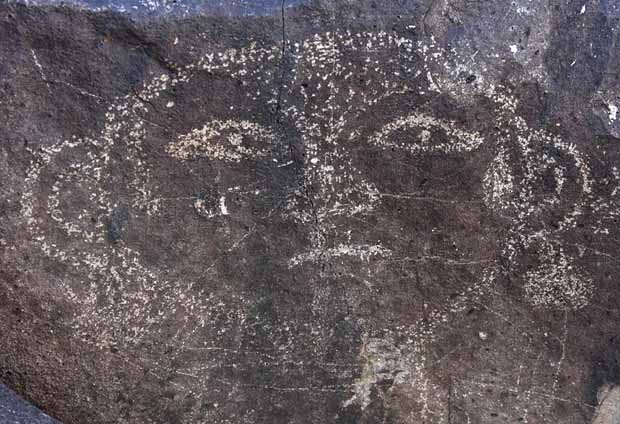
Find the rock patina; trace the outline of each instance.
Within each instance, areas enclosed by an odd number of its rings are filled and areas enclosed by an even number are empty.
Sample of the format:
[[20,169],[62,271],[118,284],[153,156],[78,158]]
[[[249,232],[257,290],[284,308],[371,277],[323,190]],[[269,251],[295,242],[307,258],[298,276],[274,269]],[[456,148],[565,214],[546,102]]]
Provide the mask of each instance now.
[[619,6],[607,1],[535,2],[352,1],[266,2],[261,8],[233,2],[227,7],[138,3],[133,14],[52,4],[0,4],[0,292],[0,380],[64,423],[613,423],[620,381],[619,295],[620,237]]

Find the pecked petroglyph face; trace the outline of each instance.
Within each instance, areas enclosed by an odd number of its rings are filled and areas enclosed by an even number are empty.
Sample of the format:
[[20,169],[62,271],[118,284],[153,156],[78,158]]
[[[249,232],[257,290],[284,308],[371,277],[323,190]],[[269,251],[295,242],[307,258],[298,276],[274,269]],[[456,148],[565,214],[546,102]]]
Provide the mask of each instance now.
[[[294,362],[303,346],[322,345],[317,357],[330,351],[328,328],[341,319],[332,306],[339,301],[349,309],[347,337],[359,338],[364,362],[361,378],[353,363],[348,370],[326,370],[336,383],[323,389],[346,394],[341,404],[368,407],[371,388],[389,374],[394,386],[426,405],[419,414],[426,418],[433,386],[424,370],[428,352],[446,320],[482,299],[500,271],[519,276],[524,300],[540,308],[575,309],[586,307],[594,295],[594,282],[578,267],[563,241],[593,200],[589,164],[576,147],[545,131],[532,129],[517,115],[515,102],[503,87],[485,87],[474,94],[488,103],[487,117],[475,117],[444,95],[442,76],[435,73],[442,54],[438,47],[390,33],[325,33],[282,47],[257,45],[209,53],[171,75],[155,75],[137,95],[124,97],[109,107],[103,132],[88,139],[71,139],[37,152],[22,202],[29,230],[49,258],[67,265],[68,273],[59,283],[77,313],[71,323],[78,337],[103,348],[114,346],[135,349],[163,336],[170,340],[166,362],[154,353],[142,364],[158,371],[175,364],[174,384],[206,392],[211,381],[228,381],[225,367],[236,360],[277,374],[281,358],[277,346],[287,346],[285,356]],[[251,344],[259,325],[272,325],[274,350],[241,359],[239,345]],[[264,302],[265,288],[275,286],[293,294]],[[279,389],[297,389],[274,377]],[[359,352],[340,352],[345,363]],[[287,281],[273,281],[273,274],[286,276]]]

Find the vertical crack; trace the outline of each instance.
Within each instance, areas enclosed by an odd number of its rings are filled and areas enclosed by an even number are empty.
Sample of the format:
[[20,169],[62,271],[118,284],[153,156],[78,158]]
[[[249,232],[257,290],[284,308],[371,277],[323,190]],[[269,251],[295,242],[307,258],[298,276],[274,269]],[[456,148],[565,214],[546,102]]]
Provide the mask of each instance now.
[[[285,14],[285,8],[286,0],[282,0],[280,9],[281,19],[281,55],[279,67],[279,84],[274,115],[275,113],[275,123],[280,129],[281,133],[283,133],[282,128],[282,101],[284,86],[287,42]],[[289,151],[290,159],[291,160],[295,161],[293,145],[290,137],[287,141]]]
[[276,114],[276,122],[279,123],[281,122],[281,103],[284,83],[285,69],[285,59],[287,42],[286,35],[285,12],[285,6],[286,0],[282,0],[281,5],[281,26],[282,42],[280,64],[280,79],[277,98],[275,114]]

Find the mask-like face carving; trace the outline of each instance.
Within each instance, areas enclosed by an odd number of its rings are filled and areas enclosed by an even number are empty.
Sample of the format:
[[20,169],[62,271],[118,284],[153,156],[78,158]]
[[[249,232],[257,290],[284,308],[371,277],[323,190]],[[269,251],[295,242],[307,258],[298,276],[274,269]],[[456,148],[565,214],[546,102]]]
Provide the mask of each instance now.
[[[329,390],[339,394],[331,401],[344,407],[368,407],[372,385],[387,379],[418,403],[424,365],[428,344],[450,316],[482,299],[504,261],[510,264],[509,272],[523,276],[521,292],[530,303],[553,308],[582,308],[593,295],[592,283],[577,270],[561,239],[573,227],[590,192],[589,170],[583,156],[573,147],[541,131],[531,131],[516,113],[511,99],[489,92],[487,115],[476,115],[437,92],[429,46],[390,33],[340,33],[322,34],[287,46],[252,46],[208,54],[176,73],[153,78],[138,95],[124,98],[109,108],[103,133],[87,140],[70,140],[42,152],[29,177],[23,212],[47,256],[67,264],[67,275],[60,281],[77,313],[71,324],[79,337],[98,346],[137,349],[150,345],[141,365],[160,372],[172,372],[172,383],[226,402],[225,392],[212,387],[253,385],[252,369],[261,368],[268,377],[264,385],[284,391]],[[316,367],[314,374],[297,365],[282,371],[282,362]],[[355,365],[359,351],[367,362],[362,371]],[[55,180],[51,187],[40,186],[39,180]],[[376,364],[390,357],[383,369]],[[351,385],[361,371],[365,377]]]

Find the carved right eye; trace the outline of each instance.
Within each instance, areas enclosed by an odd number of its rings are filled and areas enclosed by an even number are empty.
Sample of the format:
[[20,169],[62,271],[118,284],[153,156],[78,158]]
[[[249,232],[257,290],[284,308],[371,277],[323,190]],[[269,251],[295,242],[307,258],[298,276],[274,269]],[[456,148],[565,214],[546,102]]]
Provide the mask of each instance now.
[[412,114],[395,120],[386,125],[371,137],[370,142],[384,148],[398,148],[413,153],[458,153],[472,151],[481,146],[484,140],[479,134],[458,129],[455,123],[438,119],[432,116],[418,113]]
[[178,159],[187,160],[198,158],[206,158],[231,162],[239,162],[243,159],[261,158],[267,156],[276,139],[275,135],[269,130],[258,124],[244,120],[213,120],[200,129],[194,129],[189,133],[179,136],[177,140],[166,147],[166,151],[172,156]]

